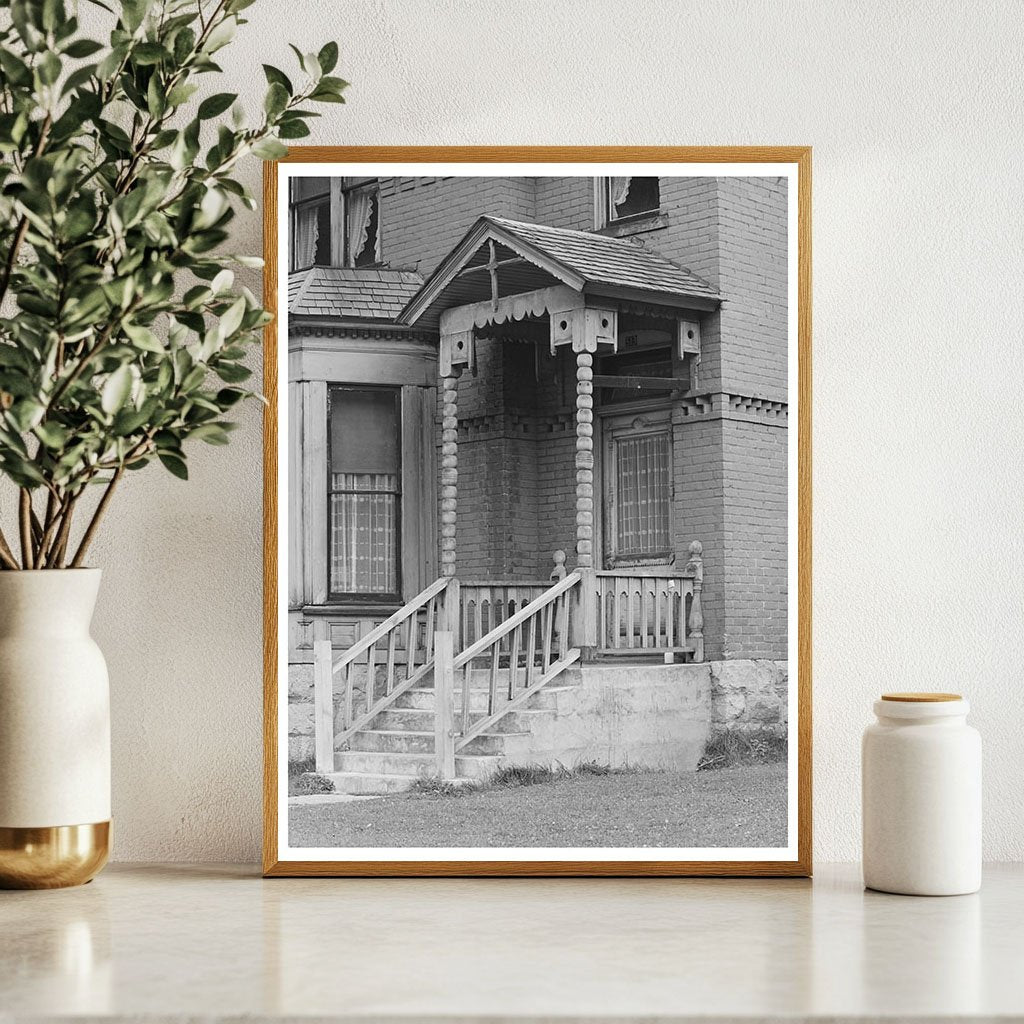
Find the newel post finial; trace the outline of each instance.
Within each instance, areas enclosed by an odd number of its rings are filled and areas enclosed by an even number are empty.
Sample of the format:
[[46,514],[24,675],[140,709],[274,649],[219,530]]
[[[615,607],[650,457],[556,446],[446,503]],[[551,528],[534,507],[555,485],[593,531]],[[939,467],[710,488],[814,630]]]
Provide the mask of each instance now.
[[554,567],[548,578],[556,582],[564,579],[567,573],[565,562],[566,562],[566,551],[559,549],[553,552],[553,556]]
[[693,577],[693,593],[688,625],[689,638],[694,644],[693,661],[703,663],[704,655],[702,596],[704,571],[703,548],[701,541],[693,540],[688,547],[689,557],[685,572]]

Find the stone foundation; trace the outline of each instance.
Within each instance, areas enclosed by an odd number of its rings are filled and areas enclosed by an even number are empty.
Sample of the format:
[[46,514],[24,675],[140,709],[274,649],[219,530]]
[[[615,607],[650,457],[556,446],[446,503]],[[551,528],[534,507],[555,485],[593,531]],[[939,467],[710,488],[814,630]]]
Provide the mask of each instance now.
[[[618,763],[650,761],[652,766],[667,766],[674,758],[665,756],[666,727],[687,734],[687,753],[679,755],[688,765],[694,760],[690,751],[698,732],[690,733],[698,719],[705,723],[697,729],[703,739],[730,730],[749,732],[765,729],[782,736],[788,728],[788,661],[735,660],[672,666],[603,663],[582,668],[598,686],[587,690],[587,700],[580,703],[578,713],[592,712],[603,739],[605,755]],[[288,760],[299,761],[313,758],[313,665],[293,664],[289,668]],[[581,759],[598,759],[600,742],[576,743],[570,736],[562,737]],[[669,675],[685,692],[675,701],[665,689]],[[580,718],[565,720],[574,736],[579,730]],[[623,721],[612,729],[613,709]],[[559,744],[550,736],[552,750]]]

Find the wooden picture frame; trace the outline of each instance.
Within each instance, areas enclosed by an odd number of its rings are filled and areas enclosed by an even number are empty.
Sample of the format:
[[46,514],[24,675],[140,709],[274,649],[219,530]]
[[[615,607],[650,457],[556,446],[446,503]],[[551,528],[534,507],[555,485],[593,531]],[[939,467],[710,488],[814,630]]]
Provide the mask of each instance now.
[[[276,317],[265,330],[264,391],[267,401],[264,417],[264,801],[263,872],[266,877],[373,876],[810,876],[812,867],[811,734],[811,155],[810,147],[293,147],[283,161],[265,164],[263,196],[264,220],[264,304]],[[653,846],[646,857],[588,859],[586,847],[579,847],[579,858],[483,859],[377,859],[369,846],[364,857],[291,859],[281,853],[281,747],[282,695],[288,692],[281,679],[282,612],[280,602],[279,436],[287,427],[278,421],[281,349],[287,343],[279,334],[284,312],[278,301],[281,272],[279,171],[290,164],[367,165],[478,165],[480,175],[487,175],[495,165],[689,165],[700,165],[711,176],[714,165],[750,165],[755,176],[762,164],[788,168],[790,189],[795,179],[795,233],[790,229],[788,245],[796,247],[795,267],[796,329],[790,328],[790,368],[795,354],[798,414],[796,465],[788,471],[797,478],[797,494],[790,493],[790,538],[796,533],[796,598],[790,592],[789,609],[797,609],[797,688],[789,707],[796,710],[796,722],[789,725],[790,744],[795,740],[797,756],[790,759],[790,803],[795,795],[795,837],[791,826],[786,859],[664,859]],[[444,676],[442,667],[454,654],[438,644],[435,671]],[[603,193],[597,204],[607,219],[608,195]],[[332,239],[335,260],[344,244]],[[623,307],[635,297],[622,289]],[[497,263],[492,240],[490,263]],[[499,302],[495,283],[492,302]],[[439,730],[437,743],[446,744]]]

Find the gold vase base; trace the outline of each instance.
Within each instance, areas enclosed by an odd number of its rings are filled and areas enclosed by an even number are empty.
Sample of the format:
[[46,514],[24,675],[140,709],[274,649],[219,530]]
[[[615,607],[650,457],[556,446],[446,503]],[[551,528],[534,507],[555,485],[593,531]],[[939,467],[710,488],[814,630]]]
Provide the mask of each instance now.
[[0,826],[0,889],[45,889],[75,886],[90,882],[108,862],[110,847],[111,821],[89,824],[24,828]]

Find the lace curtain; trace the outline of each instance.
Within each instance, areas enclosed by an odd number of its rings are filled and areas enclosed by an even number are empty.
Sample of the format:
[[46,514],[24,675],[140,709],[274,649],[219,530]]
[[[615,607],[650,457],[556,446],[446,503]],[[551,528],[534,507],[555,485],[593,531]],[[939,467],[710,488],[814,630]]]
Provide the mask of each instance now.
[[310,205],[296,210],[295,223],[294,256],[294,268],[303,269],[314,265],[319,233],[318,210],[318,205]]
[[610,180],[610,196],[613,209],[611,209],[614,214],[614,208],[623,204],[628,196],[632,177],[612,177]]
[[349,257],[352,262],[361,253],[367,242],[368,230],[372,212],[373,194],[370,190],[357,190],[349,193],[347,197],[348,219]]

